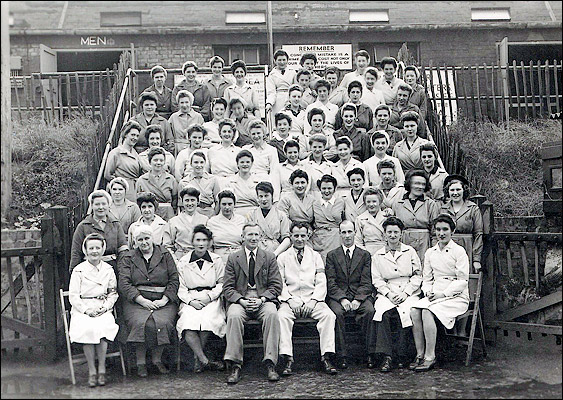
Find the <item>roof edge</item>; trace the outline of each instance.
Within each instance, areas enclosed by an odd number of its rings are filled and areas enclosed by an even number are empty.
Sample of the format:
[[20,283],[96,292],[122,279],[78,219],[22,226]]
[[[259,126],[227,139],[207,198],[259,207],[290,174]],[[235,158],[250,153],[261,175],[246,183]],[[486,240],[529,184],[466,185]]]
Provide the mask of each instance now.
[[[380,31],[398,31],[407,29],[414,30],[437,30],[460,29],[464,30],[513,29],[554,28],[562,28],[562,21],[548,22],[499,22],[452,24],[420,24],[398,25],[321,25],[308,27],[300,26],[281,26],[274,29],[274,33],[279,33],[331,31],[368,31],[374,29]],[[266,33],[266,26],[248,26],[213,27],[134,27],[112,28],[80,29],[10,29],[10,36],[27,35],[96,35],[111,34],[120,35],[133,34],[137,35],[148,34],[182,34],[189,33],[193,34],[236,33]]]

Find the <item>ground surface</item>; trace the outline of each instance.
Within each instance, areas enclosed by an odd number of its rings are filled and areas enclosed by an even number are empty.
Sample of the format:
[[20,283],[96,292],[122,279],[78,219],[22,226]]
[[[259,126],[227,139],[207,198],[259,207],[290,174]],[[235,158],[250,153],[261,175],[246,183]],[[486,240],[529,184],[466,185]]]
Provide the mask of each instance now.
[[488,348],[488,357],[484,360],[477,351],[475,360],[469,368],[464,366],[461,357],[454,361],[443,361],[438,369],[425,373],[416,373],[406,370],[396,370],[387,374],[365,369],[360,362],[334,376],[328,376],[320,373],[317,368],[317,359],[314,346],[296,347],[296,373],[275,383],[268,383],[260,364],[261,352],[257,350],[247,350],[242,382],[234,386],[225,384],[226,372],[207,372],[196,375],[188,369],[165,376],[160,376],[149,371],[149,378],[143,379],[134,376],[122,377],[118,369],[112,368],[109,372],[107,387],[91,389],[87,387],[87,365],[77,365],[77,386],[71,385],[68,364],[63,356],[56,364],[47,364],[37,360],[38,356],[2,357],[2,398],[180,398],[419,398],[561,398],[562,393],[561,376],[561,345],[557,345],[554,337],[534,337],[532,342],[524,338],[516,338],[513,332],[509,337],[500,336],[496,346]]

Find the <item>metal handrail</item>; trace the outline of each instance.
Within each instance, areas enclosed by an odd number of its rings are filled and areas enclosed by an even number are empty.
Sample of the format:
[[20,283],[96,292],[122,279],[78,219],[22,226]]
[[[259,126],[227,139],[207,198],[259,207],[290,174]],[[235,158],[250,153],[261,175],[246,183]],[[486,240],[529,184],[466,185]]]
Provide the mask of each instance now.
[[[110,131],[110,134],[108,138],[100,166],[95,183],[94,190],[98,190],[105,169],[105,165],[110,151],[111,151],[111,146],[116,129],[120,113],[123,107],[124,100],[128,89],[130,79],[130,75],[131,75],[133,71],[130,67],[126,73],[126,74],[118,103],[114,116],[114,117]],[[124,121],[127,121],[129,114],[129,110],[126,110],[124,117]]]

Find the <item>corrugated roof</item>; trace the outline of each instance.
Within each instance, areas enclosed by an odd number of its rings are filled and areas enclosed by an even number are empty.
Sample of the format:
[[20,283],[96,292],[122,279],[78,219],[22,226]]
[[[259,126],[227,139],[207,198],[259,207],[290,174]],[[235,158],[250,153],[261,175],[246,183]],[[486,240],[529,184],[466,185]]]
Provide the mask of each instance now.
[[[274,31],[325,30],[340,29],[345,26],[347,30],[391,27],[395,29],[403,27],[469,27],[528,24],[534,26],[561,24],[562,16],[562,7],[559,1],[548,1],[556,20],[555,24],[544,1],[475,1],[471,2],[441,1],[400,2],[396,1],[312,1],[306,2],[272,1]],[[33,34],[42,31],[74,32],[75,30],[105,32],[109,30],[100,26],[100,12],[135,11],[141,12],[142,25],[138,27],[111,27],[111,33],[155,32],[159,28],[172,28],[172,31],[230,31],[255,29],[262,31],[264,26],[228,26],[225,22],[226,12],[247,11],[266,11],[266,2],[236,1],[215,2],[193,1],[128,1],[124,2],[106,1],[69,1],[62,26],[62,31],[58,29],[65,1],[10,1],[10,10],[14,18],[12,32]],[[471,22],[471,7],[485,8],[498,7],[510,7],[511,22],[492,22],[481,23]],[[372,10],[375,9],[389,9],[389,23],[377,25],[349,24],[349,10]]]

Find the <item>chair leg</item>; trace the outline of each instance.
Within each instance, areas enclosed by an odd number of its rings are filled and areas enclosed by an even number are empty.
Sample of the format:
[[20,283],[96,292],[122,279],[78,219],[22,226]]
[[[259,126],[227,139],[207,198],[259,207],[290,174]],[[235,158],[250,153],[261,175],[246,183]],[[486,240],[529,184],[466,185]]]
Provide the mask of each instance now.
[[472,352],[475,334],[475,332],[478,316],[480,312],[479,311],[479,307],[480,306],[476,305],[472,315],[472,319],[469,338],[468,342],[468,346],[465,364],[465,366],[469,366],[471,359]]
[[485,339],[486,341],[485,335],[482,317],[479,309],[478,316],[478,320],[480,331],[481,336],[482,340],[482,347],[483,357],[487,357],[486,346]]
[[122,370],[123,376],[127,376],[127,370],[125,364],[125,360],[123,346],[120,342],[119,344],[120,359]]

